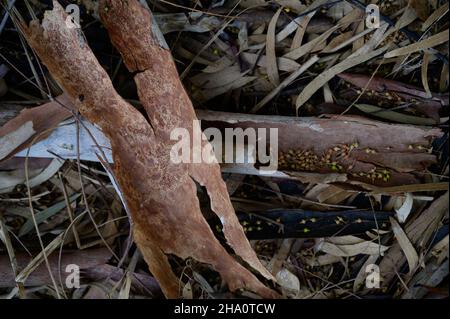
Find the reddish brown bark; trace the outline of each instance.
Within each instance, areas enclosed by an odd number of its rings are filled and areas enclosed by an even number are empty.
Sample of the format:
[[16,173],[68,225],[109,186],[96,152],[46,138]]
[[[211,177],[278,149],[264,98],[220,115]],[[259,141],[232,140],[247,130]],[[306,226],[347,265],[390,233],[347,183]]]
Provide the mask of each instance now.
[[65,26],[66,15],[61,6],[54,0],[54,10],[47,12],[41,24],[33,20],[29,27],[23,27],[28,41],[54,77],[73,99],[81,114],[100,127],[111,141],[115,166],[114,172],[132,216],[134,228],[134,238],[166,296],[172,298],[179,296],[179,281],[171,269],[165,254],[174,254],[182,258],[192,257],[199,261],[210,264],[221,274],[231,290],[246,289],[253,291],[264,297],[276,297],[276,293],[266,287],[250,272],[230,256],[213,235],[200,210],[195,181],[205,186],[211,199],[212,208],[222,219],[225,234],[229,244],[240,257],[267,278],[271,278],[270,273],[262,266],[248,242],[234,212],[217,164],[175,164],[170,161],[170,149],[174,142],[169,139],[171,129],[177,127],[192,129],[192,120],[195,116],[192,106],[180,82],[169,51],[162,49],[152,35],[150,15],[136,0],[130,1],[102,1],[100,11],[108,14],[111,19],[103,17],[113,40],[130,70],[139,72],[136,76],[139,96],[149,115],[150,123],[135,109],[121,98],[114,89],[108,76],[98,62],[82,36],[76,29],[70,29]]
[[318,173],[339,173],[346,174],[349,180],[354,180],[368,185],[374,185],[381,187],[421,183],[428,167],[437,162],[436,155],[429,153],[433,141],[444,133],[439,129],[407,125],[391,124],[367,119],[357,116],[334,116],[330,118],[297,118],[278,116],[259,116],[244,114],[198,111],[198,115],[202,120],[202,125],[205,129],[211,126],[222,128],[277,128],[280,137],[278,145],[279,157],[279,170],[293,172],[300,171]]

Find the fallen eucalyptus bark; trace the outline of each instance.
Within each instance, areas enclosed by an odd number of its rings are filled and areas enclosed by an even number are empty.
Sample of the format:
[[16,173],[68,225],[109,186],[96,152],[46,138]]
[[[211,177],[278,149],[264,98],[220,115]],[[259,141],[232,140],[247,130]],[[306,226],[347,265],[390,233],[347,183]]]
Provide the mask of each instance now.
[[227,242],[242,259],[268,279],[274,279],[257,258],[249,243],[235,214],[217,163],[175,164],[170,160],[170,151],[174,142],[169,139],[172,128],[181,127],[191,131],[195,114],[190,101],[180,81],[169,51],[161,47],[151,23],[150,13],[134,0],[125,3],[116,1],[100,1],[102,20],[110,34],[113,43],[121,53],[128,68],[136,74],[135,78],[140,99],[148,114],[150,123],[135,109],[121,98],[114,89],[108,76],[96,59],[79,30],[67,27],[65,10],[54,0],[54,10],[46,12],[42,24],[34,19],[29,26],[22,25],[26,38],[53,76],[66,91],[81,114],[100,127],[111,143],[114,162],[114,175],[125,198],[125,203],[132,216],[134,238],[151,270],[167,297],[174,298],[180,295],[179,280],[172,271],[166,254],[174,254],[182,258],[192,257],[199,261],[210,264],[219,272],[231,290],[246,289],[257,293],[263,297],[277,297],[276,293],[262,284],[253,274],[232,258],[214,236],[201,212],[196,192],[196,182],[206,187],[211,201],[211,207],[221,220]]
[[335,174],[336,181],[342,182],[346,181],[369,188],[422,183],[427,167],[437,162],[436,155],[431,154],[433,140],[442,136],[442,130],[434,128],[425,128],[417,126],[390,124],[354,116],[336,116],[329,118],[298,118],[278,116],[259,116],[243,114],[202,111],[197,111],[198,115],[202,120],[202,129],[213,127],[223,130],[227,128],[254,129],[278,129],[278,135],[283,137],[278,140],[278,169],[289,176],[297,176],[301,180],[307,181],[322,174]]

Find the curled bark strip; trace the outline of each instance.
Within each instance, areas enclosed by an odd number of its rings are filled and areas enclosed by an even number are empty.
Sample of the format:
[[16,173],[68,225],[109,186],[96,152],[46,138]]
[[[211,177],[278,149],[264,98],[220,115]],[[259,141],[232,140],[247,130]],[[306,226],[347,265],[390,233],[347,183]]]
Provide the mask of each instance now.
[[443,134],[441,130],[436,128],[423,128],[418,126],[391,124],[371,120],[355,116],[338,116],[324,119],[318,118],[296,118],[292,117],[255,115],[202,111],[198,110],[197,114],[202,120],[203,129],[213,126],[221,129],[230,128],[240,128],[244,130],[248,128],[277,128],[279,136],[283,136],[278,145],[278,169],[282,171],[296,172],[298,171],[316,173],[339,173],[346,174],[349,180],[353,180],[367,184],[384,187],[408,184],[416,184],[421,182],[423,175],[419,174],[432,164],[436,163],[436,156],[429,153],[432,141]]
[[[102,21],[109,33],[112,41],[121,54],[128,69],[132,72],[139,72],[135,77],[140,99],[149,117],[152,126],[159,142],[167,147],[167,151],[161,154],[161,162],[169,162],[169,149],[173,146],[174,142],[170,140],[170,132],[176,128],[186,128],[191,134],[193,130],[193,121],[197,119],[191,102],[180,80],[170,52],[164,48],[152,32],[152,23],[150,13],[135,0],[126,2],[114,1],[100,1],[100,14]],[[186,172],[197,182],[206,188],[211,201],[212,210],[220,217],[224,225],[224,233],[230,245],[236,253],[268,279],[272,279],[271,275],[261,264],[250,246],[238,221],[228,196],[226,186],[221,177],[219,165],[202,163],[197,164],[183,164],[184,175],[187,176]],[[209,142],[203,141],[203,147]],[[131,52],[128,47],[134,47]],[[193,181],[187,181],[193,186]]]
[[268,278],[271,278],[252,250],[234,213],[224,183],[221,178],[218,164],[175,164],[170,161],[170,150],[174,142],[170,140],[170,129],[183,126],[192,132],[192,120],[195,116],[192,106],[179,80],[169,52],[160,47],[156,39],[152,37],[149,12],[140,6],[137,1],[101,1],[100,12],[111,15],[110,25],[103,16],[114,43],[123,55],[126,65],[133,71],[137,71],[136,78],[140,98],[149,115],[150,123],[135,109],[121,98],[114,89],[108,76],[98,62],[79,31],[65,27],[66,15],[62,7],[54,0],[54,9],[45,13],[42,24],[33,20],[29,27],[23,26],[27,39],[54,77],[73,99],[81,114],[100,127],[111,141],[115,166],[114,173],[131,214],[134,225],[134,237],[151,271],[160,284],[165,295],[171,299],[179,296],[179,283],[168,262],[166,254],[174,254],[182,258],[192,257],[201,262],[211,264],[222,276],[231,290],[246,289],[253,291],[264,297],[277,297],[276,293],[265,286],[250,272],[230,256],[214,236],[200,210],[194,180],[205,186],[210,194],[213,210],[224,219],[229,245],[250,265]]
[[[53,101],[37,107],[22,110],[20,114],[0,127],[0,161],[8,158],[12,155],[28,147],[32,141],[36,142],[45,138],[51,133],[51,129],[57,126],[63,120],[71,116],[71,112],[69,110],[62,108],[57,102]],[[65,95],[61,95],[57,99],[65,105],[72,106],[69,102],[69,98]],[[22,129],[27,127],[29,124],[30,129],[27,133]],[[16,135],[22,130],[23,134],[19,136]],[[13,137],[8,139],[7,143],[4,143],[8,136]]]

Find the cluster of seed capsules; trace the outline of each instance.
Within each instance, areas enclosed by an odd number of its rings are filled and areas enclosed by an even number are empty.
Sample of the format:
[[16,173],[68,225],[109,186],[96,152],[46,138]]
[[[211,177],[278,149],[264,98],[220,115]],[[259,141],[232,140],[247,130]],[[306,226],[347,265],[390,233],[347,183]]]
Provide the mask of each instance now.
[[[359,147],[359,143],[355,142],[351,144],[342,144],[328,149],[323,154],[319,155],[310,150],[291,149],[287,151],[280,151],[278,154],[278,167],[280,170],[295,171],[318,172],[320,173],[331,172],[347,173],[352,176],[358,178],[366,178],[373,181],[378,180],[386,182],[391,178],[390,172],[385,168],[373,168],[369,171],[365,172],[360,172],[354,171],[352,165],[344,166],[340,160],[341,159],[348,159],[351,152]],[[368,154],[375,154],[376,150],[369,148],[365,148],[362,150]]]

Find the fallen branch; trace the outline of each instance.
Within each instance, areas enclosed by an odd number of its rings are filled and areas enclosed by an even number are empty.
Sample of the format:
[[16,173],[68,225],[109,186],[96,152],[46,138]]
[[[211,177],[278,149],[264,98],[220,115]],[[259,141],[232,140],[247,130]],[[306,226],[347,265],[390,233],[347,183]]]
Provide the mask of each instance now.
[[259,116],[243,114],[202,111],[197,111],[198,115],[202,120],[202,128],[217,127],[223,130],[227,128],[255,129],[260,128],[278,128],[278,135],[284,137],[279,139],[278,148],[278,169],[289,176],[299,176],[299,180],[306,179],[305,173],[314,174],[340,174],[344,176],[344,180],[371,189],[410,184],[419,184],[422,180],[427,167],[436,162],[436,156],[430,153],[432,141],[443,134],[439,129],[424,128],[416,126],[389,124],[354,116],[339,116],[328,118],[298,118],[278,116]]

